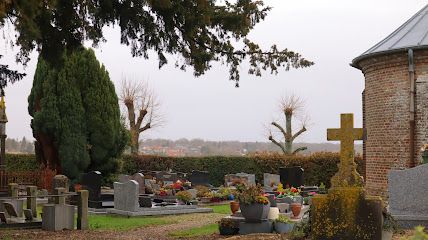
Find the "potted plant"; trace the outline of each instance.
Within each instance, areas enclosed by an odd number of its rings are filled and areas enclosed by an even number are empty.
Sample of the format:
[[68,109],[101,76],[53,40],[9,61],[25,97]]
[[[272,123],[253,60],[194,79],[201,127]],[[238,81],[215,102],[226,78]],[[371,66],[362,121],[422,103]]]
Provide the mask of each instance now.
[[428,144],[424,144],[424,147],[420,149],[420,155],[422,156],[423,160],[423,161],[424,164],[428,163]]
[[294,222],[290,219],[281,215],[279,215],[279,216],[273,223],[275,231],[278,233],[291,233],[294,227]]
[[278,194],[276,198],[276,202],[279,203],[287,203],[291,206],[292,203],[303,203],[303,199],[300,195],[301,190],[298,188],[291,187],[288,185],[287,184],[285,190],[280,182],[278,185],[278,190],[277,192]]
[[231,219],[227,218],[222,218],[221,220],[217,222],[218,224],[219,231],[221,235],[233,235],[238,233],[239,230],[240,229],[235,227],[235,224]]
[[190,183],[187,179],[183,184],[182,182],[182,186],[184,190],[188,190],[191,186],[191,181]]
[[179,180],[178,180],[174,183],[173,184],[173,189],[176,190],[181,190],[182,186],[182,182]]
[[203,203],[207,203],[211,202],[211,200],[213,197],[211,193],[207,192],[205,193],[204,194],[202,198],[201,197],[201,202]]
[[404,230],[400,228],[397,220],[388,212],[383,212],[383,225],[382,236],[382,240],[391,240],[394,233],[400,234],[404,233]]
[[223,197],[221,193],[217,192],[218,193],[214,193],[212,200],[214,202],[220,202],[222,198]]
[[204,196],[204,194],[209,192],[209,189],[207,187],[200,185],[197,186],[192,189],[198,190],[197,191],[196,197],[197,196],[199,198],[205,197]]
[[250,187],[246,187],[243,183],[237,186],[237,194],[236,198],[240,205],[241,211],[247,223],[248,222],[260,222],[268,217],[268,215],[270,208],[270,203],[268,199],[264,195],[263,197],[264,191],[260,184],[257,184],[257,186],[251,185]]
[[189,202],[192,198],[192,195],[187,191],[181,191],[177,193],[176,192],[176,196],[175,194],[177,200],[180,201],[181,201],[181,204],[180,203],[179,201],[180,206],[181,205],[182,205],[189,203]]

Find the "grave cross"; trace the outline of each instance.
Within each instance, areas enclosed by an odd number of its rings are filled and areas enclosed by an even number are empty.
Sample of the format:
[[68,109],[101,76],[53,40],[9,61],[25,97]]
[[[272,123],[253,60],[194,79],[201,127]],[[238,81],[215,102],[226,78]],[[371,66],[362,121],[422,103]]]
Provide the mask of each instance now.
[[363,181],[359,175],[356,171],[356,165],[354,161],[354,140],[366,140],[366,130],[362,128],[353,128],[353,114],[341,114],[341,129],[327,129],[327,140],[341,140],[340,161],[338,165],[339,171],[332,179],[332,187],[347,186],[362,186]]

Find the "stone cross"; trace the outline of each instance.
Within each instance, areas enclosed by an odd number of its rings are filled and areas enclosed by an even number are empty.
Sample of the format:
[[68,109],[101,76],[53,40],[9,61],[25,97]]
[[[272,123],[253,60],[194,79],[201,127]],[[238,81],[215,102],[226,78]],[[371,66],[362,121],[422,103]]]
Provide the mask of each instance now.
[[353,114],[341,114],[341,129],[327,129],[327,140],[341,140],[340,161],[338,165],[339,170],[336,174],[332,179],[332,187],[342,187],[363,186],[363,180],[361,176],[356,172],[356,165],[354,161],[354,140],[366,140],[366,129],[360,128],[353,128]]

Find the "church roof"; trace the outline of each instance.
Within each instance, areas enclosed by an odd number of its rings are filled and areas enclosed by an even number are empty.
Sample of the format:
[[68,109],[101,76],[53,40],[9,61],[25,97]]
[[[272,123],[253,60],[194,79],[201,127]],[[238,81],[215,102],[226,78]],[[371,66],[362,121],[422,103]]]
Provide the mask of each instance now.
[[372,47],[356,58],[352,60],[351,66],[358,68],[360,68],[359,63],[362,60],[371,57],[379,55],[389,54],[390,53],[407,51],[409,49],[428,49],[428,5],[423,8],[392,33],[384,39]]

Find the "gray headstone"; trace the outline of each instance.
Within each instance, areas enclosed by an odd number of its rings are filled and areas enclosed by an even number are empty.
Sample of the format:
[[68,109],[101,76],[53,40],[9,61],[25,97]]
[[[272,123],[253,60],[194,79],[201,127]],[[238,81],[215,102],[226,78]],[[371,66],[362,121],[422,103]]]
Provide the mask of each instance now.
[[7,211],[5,206],[4,203],[7,202],[13,205],[13,206],[17,213],[19,217],[22,217],[23,215],[23,211],[24,207],[23,206],[24,200],[22,199],[14,199],[10,200],[0,200],[0,212],[5,212],[7,217],[9,217],[10,216]]
[[264,173],[264,187],[265,191],[272,191],[271,183],[274,183],[276,185],[280,183],[280,175],[267,173]]
[[67,229],[68,230],[74,230],[74,212],[75,206],[69,205],[44,204],[42,211],[43,212],[42,219],[42,229],[46,231],[55,231]]
[[284,186],[288,185],[291,187],[300,187],[304,185],[304,170],[299,166],[295,166],[297,167],[284,168],[280,168],[280,180],[281,182]]
[[195,199],[197,195],[197,192],[199,192],[195,189],[188,189],[190,190],[186,190],[192,195],[192,199]]
[[165,172],[166,171],[161,171],[156,173],[156,180],[157,182],[161,181],[162,182],[166,185],[170,184],[175,183],[178,179],[177,173]]
[[248,178],[248,182],[247,184],[248,186],[252,185],[256,186],[255,175],[255,174],[242,173],[238,173],[235,175],[242,177],[246,177]]
[[57,188],[64,188],[65,190],[65,192],[69,192],[69,180],[67,176],[63,175],[57,175],[53,178],[52,183],[52,192],[54,192],[54,189]]
[[404,170],[388,171],[389,178],[389,182],[388,186],[389,190],[389,209],[392,215],[428,216],[428,168],[428,164],[424,164],[416,167]]
[[114,185],[115,192],[114,203],[114,207],[118,210],[129,211],[133,212],[138,211],[139,205],[138,199],[139,193],[138,195],[139,184],[134,180],[132,180],[125,183],[121,183],[115,182]]
[[119,174],[119,179],[120,183],[125,183],[131,180],[135,180],[139,185],[139,194],[145,194],[145,179],[143,174],[141,173],[136,173],[132,175],[131,176],[122,174],[120,176]]
[[120,183],[124,183],[128,181],[129,181],[129,175],[123,174],[121,174],[118,176],[119,180]]

